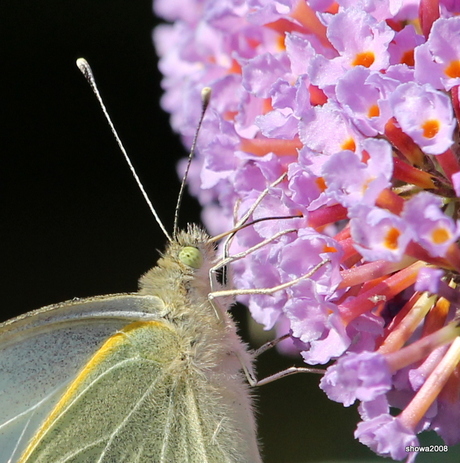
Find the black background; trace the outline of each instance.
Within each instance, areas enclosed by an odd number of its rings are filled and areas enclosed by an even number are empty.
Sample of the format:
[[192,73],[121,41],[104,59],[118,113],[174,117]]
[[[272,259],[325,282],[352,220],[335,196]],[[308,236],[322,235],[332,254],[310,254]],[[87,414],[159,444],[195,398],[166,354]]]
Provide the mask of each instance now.
[[[174,206],[179,185],[174,165],[185,151],[169,127],[168,117],[160,108],[160,79],[151,38],[152,29],[158,21],[154,18],[150,0],[45,0],[41,1],[3,0],[0,7],[1,85],[0,243],[1,255],[0,289],[2,297],[0,320],[43,306],[72,298],[136,290],[138,277],[153,265],[165,239],[148,210],[106,124],[89,87],[75,65],[75,60],[82,55],[89,60],[112,118],[151,199],[168,229],[172,227]],[[259,424],[265,462],[338,461],[378,458],[353,439],[353,429],[358,418],[356,411],[328,401],[317,387],[318,377],[304,375],[288,378],[258,389]],[[259,361],[259,376],[263,377],[293,364],[294,360],[267,353]],[[187,197],[181,212],[181,224],[199,221],[199,210],[194,200]],[[457,461],[452,451],[441,460],[442,455],[436,454],[436,461]],[[237,315],[245,321],[241,308]]]

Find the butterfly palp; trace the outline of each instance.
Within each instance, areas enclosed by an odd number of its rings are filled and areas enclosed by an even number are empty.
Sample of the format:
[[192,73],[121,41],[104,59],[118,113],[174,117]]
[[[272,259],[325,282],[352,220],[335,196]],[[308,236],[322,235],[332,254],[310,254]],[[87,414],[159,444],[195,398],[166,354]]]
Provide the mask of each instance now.
[[197,247],[185,246],[179,253],[179,260],[183,263],[190,267],[197,269],[201,268],[203,261],[203,257],[201,252]]

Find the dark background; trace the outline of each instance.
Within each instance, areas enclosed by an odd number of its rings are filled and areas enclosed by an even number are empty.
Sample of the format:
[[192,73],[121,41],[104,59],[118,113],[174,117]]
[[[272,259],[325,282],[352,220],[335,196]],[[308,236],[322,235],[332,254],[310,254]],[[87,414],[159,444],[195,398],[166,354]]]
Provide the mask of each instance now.
[[[42,306],[72,298],[136,290],[138,277],[153,265],[165,240],[140,194],[88,86],[75,66],[75,60],[82,55],[91,63],[107,107],[155,207],[169,231],[172,227],[174,207],[179,186],[174,164],[185,153],[179,141],[169,128],[168,117],[159,107],[160,80],[150,34],[157,21],[153,16],[150,0],[34,0],[3,0],[0,7],[1,85],[0,243],[1,255],[0,268],[1,320]],[[259,428],[266,462],[336,461],[377,460],[366,448],[352,439],[358,412],[328,401],[317,387],[318,376],[304,375],[282,380],[258,389]],[[259,378],[294,364],[294,360],[279,357],[274,353],[265,353],[259,364]],[[199,221],[199,210],[195,202],[188,198],[181,210],[181,223]],[[446,455],[432,455],[423,461],[459,461],[452,450]]]

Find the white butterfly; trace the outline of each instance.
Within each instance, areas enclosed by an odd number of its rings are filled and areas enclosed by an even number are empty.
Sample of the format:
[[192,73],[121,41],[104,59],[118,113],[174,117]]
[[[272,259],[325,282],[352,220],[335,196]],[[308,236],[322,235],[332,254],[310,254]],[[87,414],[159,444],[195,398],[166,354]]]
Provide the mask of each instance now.
[[[87,462],[178,462],[237,462],[254,463],[261,462],[250,393],[246,378],[251,385],[262,384],[292,373],[315,370],[292,368],[258,382],[255,377],[252,366],[255,355],[274,345],[276,341],[262,348],[259,352],[251,353],[236,333],[236,327],[227,310],[234,296],[245,292],[232,290],[217,281],[216,271],[223,266],[250,253],[251,249],[239,255],[218,260],[213,239],[195,225],[185,231],[177,232],[177,216],[172,238],[157,219],[170,243],[155,267],[141,277],[139,293],[108,295],[56,304],[31,312],[0,325],[0,462],[82,463]],[[94,86],[88,63],[79,59],[79,64]],[[273,292],[287,285],[247,292]],[[123,152],[123,148],[107,114],[106,115]]]

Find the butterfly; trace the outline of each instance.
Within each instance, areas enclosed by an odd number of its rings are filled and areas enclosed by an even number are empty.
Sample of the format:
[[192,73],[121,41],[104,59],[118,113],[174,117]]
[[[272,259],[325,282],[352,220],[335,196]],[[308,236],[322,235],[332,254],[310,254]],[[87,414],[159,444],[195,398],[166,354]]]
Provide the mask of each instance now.
[[[157,218],[168,240],[166,249],[154,267],[140,278],[138,293],[115,294],[68,301],[32,311],[0,325],[0,462],[79,462],[216,462],[261,462],[251,395],[249,385],[263,384],[289,374],[313,370],[294,367],[260,381],[256,379],[253,367],[255,357],[281,339],[268,344],[256,352],[251,352],[238,336],[236,324],[227,310],[235,295],[245,293],[229,288],[226,276],[219,273],[232,260],[243,258],[251,249],[236,256],[219,258],[214,244],[219,237],[212,238],[199,227],[190,224],[184,232],[177,229],[177,212],[172,237]],[[88,63],[80,58],[78,64],[100,99]],[[107,113],[108,120],[123,152],[127,156]],[[234,230],[242,226],[251,214],[250,210]],[[202,118],[209,100],[205,93]],[[179,204],[185,182],[185,175],[179,196]],[[277,291],[279,287],[261,291]]]

